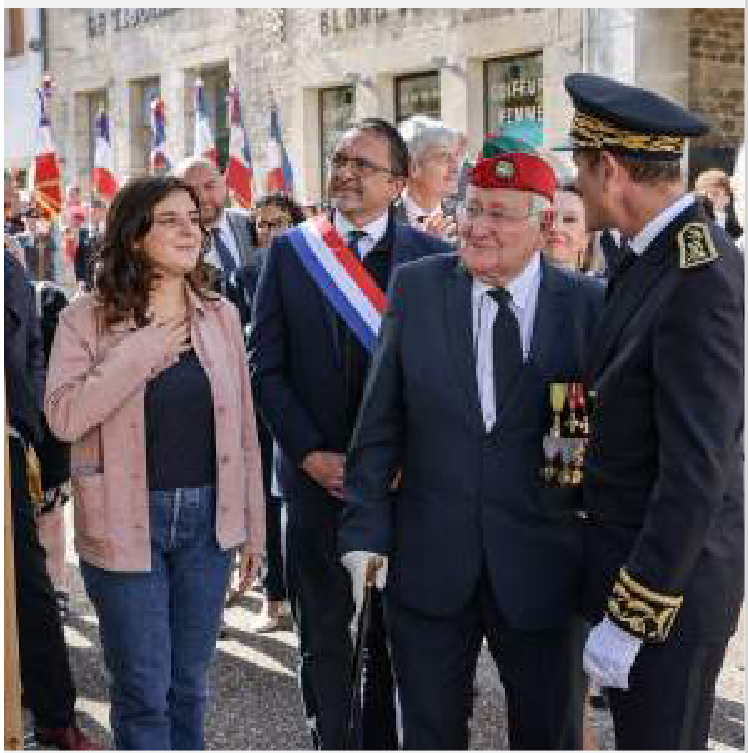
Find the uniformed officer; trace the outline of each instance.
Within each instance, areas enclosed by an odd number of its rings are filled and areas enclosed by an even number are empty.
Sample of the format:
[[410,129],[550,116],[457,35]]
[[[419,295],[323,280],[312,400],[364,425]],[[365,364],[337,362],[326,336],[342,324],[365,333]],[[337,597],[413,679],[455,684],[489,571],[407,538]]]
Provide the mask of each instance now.
[[584,476],[585,505],[589,511],[585,597],[586,611],[595,624],[585,647],[585,668],[596,682],[611,689],[610,698],[618,748],[706,748],[715,687],[729,637],[735,631],[743,595],[743,479],[744,299],[742,258],[728,236],[704,215],[691,194],[685,194],[680,164],[686,138],[707,133],[706,123],[654,93],[594,75],[572,74],[564,82],[576,108],[570,136],[589,229],[618,228],[632,250],[610,277],[606,307],[592,346],[585,379],[596,399]]

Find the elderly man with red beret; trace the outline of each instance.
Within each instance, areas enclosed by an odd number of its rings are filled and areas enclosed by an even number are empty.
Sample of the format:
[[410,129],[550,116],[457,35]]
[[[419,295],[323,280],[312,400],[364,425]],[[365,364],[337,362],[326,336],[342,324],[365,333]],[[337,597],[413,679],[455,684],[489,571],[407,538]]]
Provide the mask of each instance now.
[[547,265],[539,254],[555,188],[554,172],[540,156],[519,152],[484,155],[472,169],[464,201],[458,209],[458,251],[403,265],[395,274],[346,468],[346,508],[339,538],[343,563],[350,573],[357,606],[362,602],[363,574],[371,562],[382,563],[376,581],[384,586],[393,660],[402,709],[405,749],[467,749],[476,662],[485,637],[506,691],[510,746],[514,748],[580,748],[581,720],[578,675],[581,665],[581,643],[575,639],[575,616],[581,587],[582,557],[581,457],[585,442],[587,403],[580,383],[586,348],[602,307],[603,291],[595,281]]

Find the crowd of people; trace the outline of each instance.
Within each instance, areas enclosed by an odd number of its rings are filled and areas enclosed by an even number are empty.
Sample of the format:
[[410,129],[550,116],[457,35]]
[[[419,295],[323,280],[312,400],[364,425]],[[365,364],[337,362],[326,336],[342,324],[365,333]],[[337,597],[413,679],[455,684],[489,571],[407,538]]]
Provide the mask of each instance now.
[[66,217],[80,284],[73,295],[30,270],[19,235],[33,218],[11,227],[6,203],[5,282],[5,359],[22,685],[41,742],[65,749],[92,748],[74,718],[75,693],[62,628],[67,607],[62,506],[72,499],[81,575],[98,620],[109,685],[111,730],[117,749],[203,749],[208,666],[221,633],[222,615],[260,576],[266,601],[249,629],[265,633],[293,623],[298,636],[300,696],[315,748],[467,749],[476,662],[485,641],[503,682],[510,747],[544,749],[596,748],[585,714],[590,697],[611,707],[618,748],[706,748],[718,672],[742,605],[743,589],[743,188],[711,169],[686,194],[680,164],[686,140],[706,133],[706,123],[656,94],[597,76],[575,73],[564,82],[575,109],[569,139],[576,177],[559,176],[547,156],[506,132],[487,136],[478,155],[467,155],[465,135],[430,117],[414,116],[397,127],[380,118],[364,118],[342,134],[328,162],[327,207],[321,212],[280,194],[260,197],[250,211],[229,206],[224,176],[209,158],[189,156],[168,173],[129,180],[85,234],[79,194],[68,191]]

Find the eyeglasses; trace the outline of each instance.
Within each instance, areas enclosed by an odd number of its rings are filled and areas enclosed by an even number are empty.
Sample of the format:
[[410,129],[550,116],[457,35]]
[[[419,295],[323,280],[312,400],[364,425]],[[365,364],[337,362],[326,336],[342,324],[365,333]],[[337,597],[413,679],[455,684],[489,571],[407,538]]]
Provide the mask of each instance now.
[[532,212],[520,215],[509,213],[501,209],[486,209],[479,204],[462,202],[457,205],[456,212],[458,220],[465,222],[472,222],[482,217],[484,217],[488,223],[495,225],[507,225],[515,223],[519,223],[529,219],[538,213]]
[[290,224],[290,220],[286,218],[282,218],[274,221],[264,220],[259,220],[256,225],[258,229],[265,229],[269,230],[278,229],[283,229],[287,228]]
[[330,157],[328,160],[329,165],[332,170],[340,170],[347,166],[351,166],[356,172],[363,174],[371,174],[375,172],[382,172],[389,173],[397,177],[400,175],[389,168],[378,165],[363,157],[347,157],[346,155],[338,153]]

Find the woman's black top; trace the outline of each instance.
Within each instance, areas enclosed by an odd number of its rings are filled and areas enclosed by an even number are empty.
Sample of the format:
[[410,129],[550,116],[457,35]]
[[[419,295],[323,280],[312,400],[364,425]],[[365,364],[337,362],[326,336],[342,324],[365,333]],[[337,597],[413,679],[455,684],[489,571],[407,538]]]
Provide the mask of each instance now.
[[211,388],[206,374],[194,350],[190,350],[180,356],[178,361],[147,383],[145,394],[146,455],[148,486],[149,490],[171,490],[182,487],[196,487],[215,483],[216,461],[214,412]]

